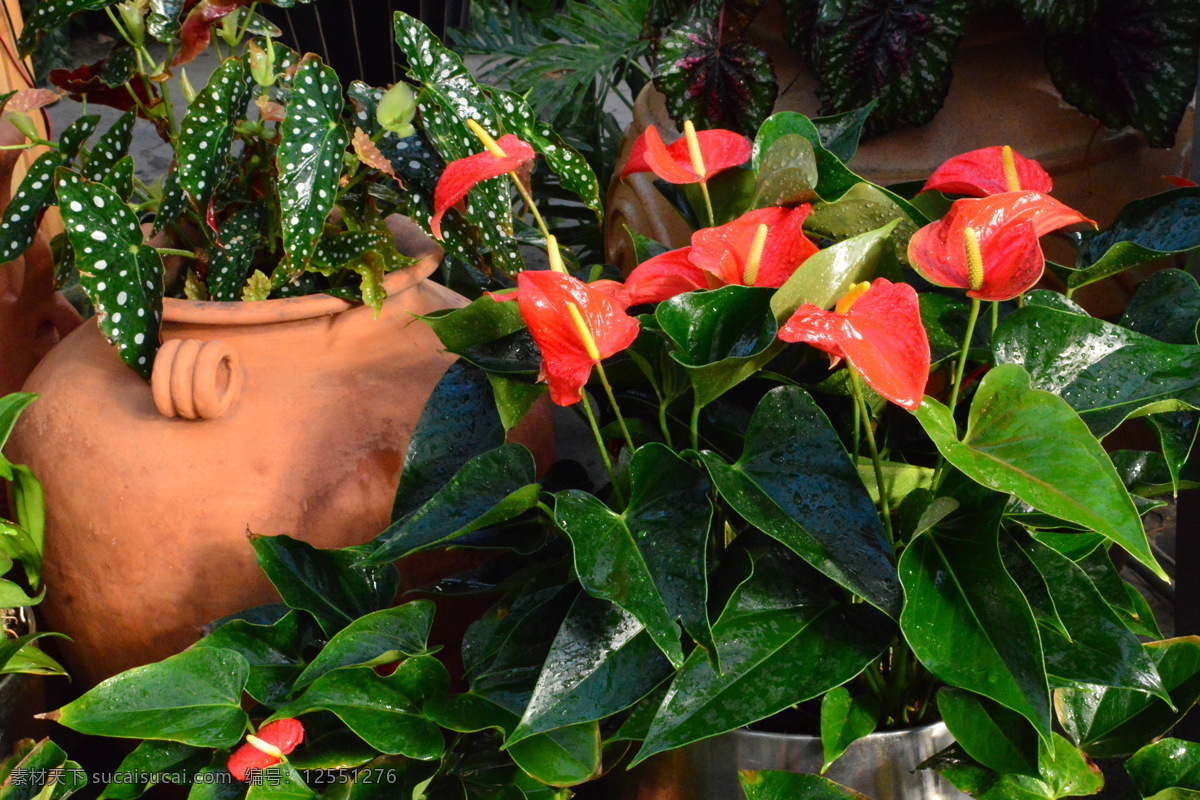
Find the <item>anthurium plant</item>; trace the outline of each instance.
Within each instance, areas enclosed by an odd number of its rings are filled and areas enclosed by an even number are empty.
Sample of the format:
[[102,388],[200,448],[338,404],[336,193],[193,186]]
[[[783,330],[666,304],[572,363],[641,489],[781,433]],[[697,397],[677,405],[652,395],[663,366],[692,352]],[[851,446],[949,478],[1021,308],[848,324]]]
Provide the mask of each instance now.
[[[0,453],[0,476],[6,483],[11,499],[11,520],[0,517],[0,608],[3,612],[3,637],[0,641],[0,675],[23,673],[46,675],[65,675],[63,668],[35,644],[38,639],[59,634],[31,629],[31,611],[46,595],[42,583],[42,566],[44,511],[41,484],[28,467],[12,463]],[[36,394],[14,393],[0,398],[0,450],[2,450],[21,412],[36,399]]]
[[[458,361],[433,392],[411,441],[390,526],[367,545],[325,552],[285,536],[251,535],[249,545],[283,602],[221,620],[194,647],[115,677],[46,716],[80,733],[140,740],[102,796],[127,799],[182,773],[196,798],[565,797],[572,787],[677,748],[750,725],[820,735],[827,766],[869,733],[945,721],[956,743],[923,765],[983,800],[1093,796],[1104,784],[1093,758],[1123,758],[1141,797],[1195,789],[1196,745],[1158,740],[1200,698],[1200,637],[1162,639],[1152,611],[1115,565],[1129,559],[1164,577],[1141,520],[1167,493],[1197,485],[1187,467],[1200,399],[1200,284],[1178,269],[1148,279],[1121,320],[1095,319],[1070,299],[1075,288],[1138,263],[1200,250],[1200,189],[1178,188],[1133,204],[1105,231],[1057,200],[1043,170],[1003,145],[952,159],[913,197],[865,182],[849,168],[860,129],[790,113],[772,116],[752,139],[685,126],[682,147],[648,131],[634,166],[660,175],[698,225],[689,247],[673,252],[635,236],[641,263],[623,280],[576,260],[547,228],[521,176],[544,155],[505,123],[504,105],[463,77],[460,61],[402,14],[396,32],[433,117],[458,150],[434,190],[426,224],[448,236],[490,222],[491,198],[523,195],[526,239],[544,246],[548,269],[520,269],[514,285],[426,319]],[[529,451],[506,437],[542,394],[577,414],[579,435],[541,472]],[[747,774],[749,797],[862,797],[817,775]],[[399,585],[406,560],[439,549],[474,552],[478,566],[425,587]],[[432,634],[434,616],[490,596],[492,604],[458,640]],[[1116,428],[1149,424],[1161,446],[1137,451],[1105,449]],[[30,746],[4,768],[66,763],[67,755],[49,741]],[[1048,264],[1041,247],[1048,234],[1074,246],[1074,264]]]

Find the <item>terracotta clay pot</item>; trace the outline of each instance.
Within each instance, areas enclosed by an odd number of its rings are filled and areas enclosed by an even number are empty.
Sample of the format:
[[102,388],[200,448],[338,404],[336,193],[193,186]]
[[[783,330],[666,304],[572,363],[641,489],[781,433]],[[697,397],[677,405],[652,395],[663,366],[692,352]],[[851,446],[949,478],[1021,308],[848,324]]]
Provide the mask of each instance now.
[[[387,526],[406,446],[426,399],[452,359],[417,315],[465,304],[464,298],[426,279],[441,258],[428,250],[419,264],[386,276],[387,299],[377,320],[371,309],[325,295],[244,303],[205,303],[168,299],[164,302],[163,345],[150,385],[121,363],[92,321],[71,334],[43,361],[24,387],[43,396],[22,418],[12,440],[13,457],[31,467],[44,483],[47,509],[45,582],[51,589],[42,607],[46,626],[74,639],[62,647],[76,682],[87,686],[125,669],[171,655],[196,641],[204,624],[229,613],[279,599],[256,565],[246,534],[286,534],[325,549],[363,543]],[[405,586],[421,583],[447,569],[432,559],[406,561]]]
[[[954,56],[954,78],[944,106],[932,122],[919,128],[899,130],[864,141],[851,165],[856,172],[881,185],[925,179],[945,160],[956,154],[991,145],[1008,144],[1027,157],[1038,159],[1055,178],[1054,196],[1106,226],[1121,207],[1131,200],[1170,189],[1162,175],[1187,175],[1194,113],[1189,109],[1172,150],[1149,149],[1135,132],[1110,130],[1065,103],[1054,88],[1044,67],[1040,43],[1020,27],[1002,21],[993,26],[975,25]],[[691,229],[653,187],[653,175],[643,174],[612,183],[606,219],[606,245],[609,261],[627,271],[633,264],[632,245],[623,226],[675,248],[687,245]],[[747,36],[771,55],[780,87],[784,87],[775,109],[819,116],[816,79],[782,37],[786,27],[780,2],[767,2]],[[617,167],[618,174],[636,137],[652,123],[670,140],[677,135],[661,94],[650,85],[638,96]],[[1074,297],[1100,316],[1121,311],[1142,273],[1137,271],[1082,289]]]
[[[0,266],[0,396],[19,390],[36,365],[59,340],[82,322],[77,312],[55,289],[55,265],[47,237],[39,231],[32,245],[21,257]],[[12,194],[13,172],[25,150],[0,150],[0,209],[7,209]],[[6,120],[0,123],[0,145],[12,146],[24,142],[26,138]],[[6,504],[4,498],[0,497],[0,508]]]

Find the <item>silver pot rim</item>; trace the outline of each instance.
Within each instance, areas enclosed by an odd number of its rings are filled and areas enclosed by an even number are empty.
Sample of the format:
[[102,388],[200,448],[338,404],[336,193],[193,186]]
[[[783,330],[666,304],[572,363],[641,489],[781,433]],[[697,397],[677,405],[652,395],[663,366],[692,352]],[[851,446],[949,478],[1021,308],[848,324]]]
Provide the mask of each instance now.
[[[914,727],[885,731],[875,731],[863,738],[888,739],[900,739],[917,736],[923,736],[946,728],[945,723],[941,720]],[[763,731],[758,731],[745,728],[740,728],[728,733],[736,736],[754,739],[787,739],[819,741],[820,735]]]

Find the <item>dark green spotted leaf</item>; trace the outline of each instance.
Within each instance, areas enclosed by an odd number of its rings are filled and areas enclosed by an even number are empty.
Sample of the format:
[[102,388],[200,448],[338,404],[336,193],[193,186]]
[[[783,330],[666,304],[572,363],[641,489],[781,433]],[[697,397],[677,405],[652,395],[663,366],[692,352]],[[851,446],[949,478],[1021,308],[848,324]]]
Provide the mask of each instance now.
[[444,753],[445,744],[440,728],[422,716],[422,708],[426,701],[444,694],[449,689],[449,677],[440,662],[430,656],[418,656],[403,661],[390,676],[379,676],[371,666],[349,667],[328,672],[316,680],[293,702],[276,712],[273,718],[297,717],[316,711],[327,711],[336,715],[362,740],[380,752],[422,760],[437,759]]
[[1100,0],[1015,0],[1025,21],[1043,23],[1049,30],[1078,31],[1095,14]]
[[[410,74],[424,87],[419,96],[418,109],[424,128],[444,161],[448,162],[483,151],[483,147],[468,130],[466,120],[473,119],[494,135],[498,135],[497,115],[490,99],[476,83],[458,55],[446,48],[421,21],[399,12],[394,19],[397,46],[407,57]],[[514,275],[524,267],[513,236],[512,207],[509,197],[509,180],[503,177],[482,182],[472,189],[467,199],[467,221],[479,238],[483,251],[491,256],[493,266],[508,275]],[[448,247],[448,252],[473,262],[472,253]],[[451,212],[447,217],[452,220],[458,212]]]
[[162,260],[153,247],[143,244],[143,234],[136,216],[117,194],[103,185],[84,181],[74,172],[60,170],[56,176],[58,202],[81,282],[95,307],[101,331],[116,348],[121,359],[142,376],[148,378],[159,346],[159,328],[162,316],[163,272]]
[[114,737],[165,740],[202,747],[225,748],[238,743],[247,729],[248,717],[241,707],[241,696],[249,675],[249,665],[241,654],[230,650],[215,648],[196,648],[168,658],[163,661],[127,671],[105,681],[54,713],[58,723],[84,734]]
[[640,700],[671,674],[671,665],[636,618],[615,604],[581,593],[557,633],[521,722],[512,733],[508,741],[518,741],[533,735],[578,723],[604,719],[629,707]]
[[224,174],[230,155],[235,125],[246,116],[251,87],[246,66],[239,57],[230,57],[219,65],[207,84],[196,96],[180,125],[176,150],[176,163],[180,187],[201,207],[207,202]]
[[173,162],[163,180],[161,198],[159,205],[154,217],[154,232],[159,233],[181,216],[187,205],[187,197],[180,182],[177,162]]
[[[966,435],[960,440],[949,409],[927,396],[915,415],[948,462],[978,483],[993,490],[1014,495],[1040,511],[1084,526],[1114,541],[1157,574],[1165,576],[1150,550],[1138,512],[1107,454],[1070,405],[1059,396],[1031,386],[1029,374],[1017,364],[1001,364],[986,374],[972,402]],[[1045,311],[1071,320],[1079,317],[1043,309],[1026,309],[1032,312]]]
[[826,693],[822,699],[820,713],[820,728],[823,753],[822,774],[846,751],[851,744],[874,731],[880,719],[880,708],[877,700],[870,696],[852,696],[846,687],[838,687]]
[[639,448],[630,461],[630,503],[623,513],[615,513],[594,496],[574,489],[556,494],[555,521],[570,539],[581,584],[591,595],[620,605],[646,627],[653,640],[674,665],[682,664],[683,656],[676,620],[681,620],[693,637],[702,642],[711,642],[707,612],[706,550],[712,509],[708,497],[709,485],[704,475],[663,445],[654,443]]
[[751,135],[771,113],[777,92],[774,73],[766,52],[747,42],[722,40],[722,3],[718,0],[702,0],[690,8],[659,40],[655,53],[654,83],[666,98],[668,111],[677,123],[692,119],[700,128],[721,128]]
[[1119,323],[1123,327],[1169,344],[1197,345],[1197,324],[1200,319],[1200,284],[1186,271],[1175,269],[1166,269],[1154,273],[1140,283]]
[[137,117],[134,111],[130,111],[122,115],[100,138],[85,159],[84,177],[90,181],[102,181],[118,162],[128,154],[132,139],[133,127]]
[[1020,364],[1029,372],[1034,387],[1058,394],[1075,410],[1096,436],[1106,436],[1127,418],[1154,413],[1200,408],[1200,346],[1164,343],[1105,321],[1045,308],[1022,308],[1003,320],[992,341],[997,364]]
[[1094,758],[1116,757],[1133,753],[1167,731],[1195,704],[1200,694],[1200,637],[1184,637],[1143,645],[1155,665],[1174,707],[1144,692],[1122,689],[1083,686],[1059,690],[1055,701],[1059,719],[1067,733],[1086,752]]
[[260,567],[289,607],[310,612],[327,635],[331,636],[365,614],[390,606],[398,591],[399,579],[396,570],[389,565],[363,564],[364,552],[359,548],[322,550],[284,535],[274,536],[251,535],[250,540]]
[[263,206],[255,204],[246,207],[221,223],[216,236],[216,241],[210,251],[210,261],[208,270],[207,283],[210,299],[219,302],[231,302],[239,300],[266,222],[266,213]]
[[1028,602],[1004,567],[998,543],[999,524],[1007,497],[998,494],[966,504],[914,539],[900,557],[899,572],[906,600],[900,621],[902,631],[920,662],[941,681],[986,696],[1022,716],[1042,738],[1048,739],[1051,726],[1049,690],[1038,629]]
[[100,120],[100,116],[84,116],[77,120],[62,133],[58,149],[42,154],[32,164],[0,218],[0,263],[11,261],[21,255],[33,241],[40,215],[55,200],[55,170],[71,162],[84,142],[95,130]]
[[1045,59],[1052,81],[1065,100],[1113,129],[1131,126],[1142,132],[1152,147],[1172,147],[1183,114],[1194,93],[1200,33],[1200,7],[1191,0],[1096,0],[1097,11],[1077,30],[1049,33],[1044,46]]
[[311,254],[322,233],[324,222],[333,208],[343,167],[343,157],[350,138],[341,121],[344,102],[340,83],[335,72],[315,57],[303,62],[294,77],[288,115],[284,122],[276,158],[279,172],[279,194],[283,244],[289,260],[284,273],[299,270]]
[[804,562],[776,544],[755,554],[752,575],[737,588],[713,629],[722,672],[718,673],[702,649],[693,650],[675,677],[633,762],[638,763],[651,755],[739,728],[823,693],[850,680],[880,655],[895,635],[895,626],[887,617],[867,604],[841,604],[828,591],[828,583]]
[[871,800],[858,792],[816,775],[777,771],[754,771],[744,770],[739,772],[739,781],[747,800],[836,800]]
[[290,696],[294,682],[305,666],[304,649],[315,639],[308,616],[296,611],[290,611],[273,624],[256,624],[244,619],[230,620],[199,641],[194,647],[221,648],[239,652],[251,667],[245,688],[249,695],[270,708],[276,708],[285,703]]
[[1095,795],[1104,785],[1104,778],[1099,768],[1065,738],[1055,732],[1049,744],[1042,743],[1039,748],[1038,759],[1039,777],[997,772],[974,761],[959,745],[954,745],[926,761],[921,767],[934,769],[958,788],[978,800],[1054,800]]
[[434,616],[434,607],[431,601],[417,600],[394,608],[382,609],[357,619],[333,637],[307,667],[295,682],[296,688],[303,688],[333,670],[348,666],[375,665],[422,654],[428,649],[428,640]]
[[18,42],[19,51],[23,57],[30,55],[37,43],[40,35],[44,32],[57,27],[80,12],[99,10],[116,4],[120,0],[40,0],[25,20],[24,28]]
[[179,16],[185,0],[150,0],[150,9],[146,19],[147,29],[153,37],[164,43],[170,43],[176,41],[180,28]]
[[897,5],[889,0],[844,0],[834,18],[818,22],[816,29],[815,65],[820,84],[817,95],[822,102],[822,113],[850,112],[874,100],[878,102],[865,125],[869,134],[904,126],[918,126],[930,121],[940,108],[950,85],[952,55],[961,38],[968,5],[966,0],[916,0]]
[[1171,738],[1167,738],[1141,748],[1124,765],[1141,797],[1148,797],[1172,788],[1200,790],[1200,744]]
[[114,164],[100,182],[111,190],[124,202],[128,202],[132,195],[134,184],[135,168],[132,156],[124,156]]
[[534,457],[523,445],[507,443],[468,460],[451,480],[414,511],[398,520],[377,536],[370,561],[375,564],[390,562],[417,551],[445,546],[450,541],[488,526],[517,517],[537,504],[541,487],[536,483]]
[[1177,189],[1134,201],[1124,207],[1112,225],[1101,231],[1088,231],[1079,235],[1078,268],[1068,274],[1067,283],[1073,290],[1139,265],[1172,255],[1184,254],[1200,248],[1200,187]]
[[104,59],[100,66],[96,76],[103,85],[121,91],[127,91],[120,88],[131,81],[137,73],[138,68],[135,51],[130,46],[118,45],[112,51],[108,57]]
[[442,161],[421,135],[413,135],[404,137],[392,132],[381,132],[381,127],[376,117],[376,110],[384,94],[383,88],[372,87],[360,81],[353,81],[347,91],[347,95],[354,104],[354,125],[363,130],[375,141],[380,151],[389,162],[396,173],[410,189],[410,195],[415,188],[430,199],[443,168]]

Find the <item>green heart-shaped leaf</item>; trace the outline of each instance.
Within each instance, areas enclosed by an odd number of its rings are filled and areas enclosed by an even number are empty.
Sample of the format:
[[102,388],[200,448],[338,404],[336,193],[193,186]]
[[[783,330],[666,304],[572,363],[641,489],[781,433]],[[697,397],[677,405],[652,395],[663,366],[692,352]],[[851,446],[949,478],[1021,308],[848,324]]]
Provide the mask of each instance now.
[[295,682],[297,688],[305,687],[327,673],[342,667],[370,664],[381,657],[394,654],[398,657],[420,655],[428,649],[428,640],[434,616],[434,604],[425,599],[368,614],[356,620],[340,631],[326,644]]

